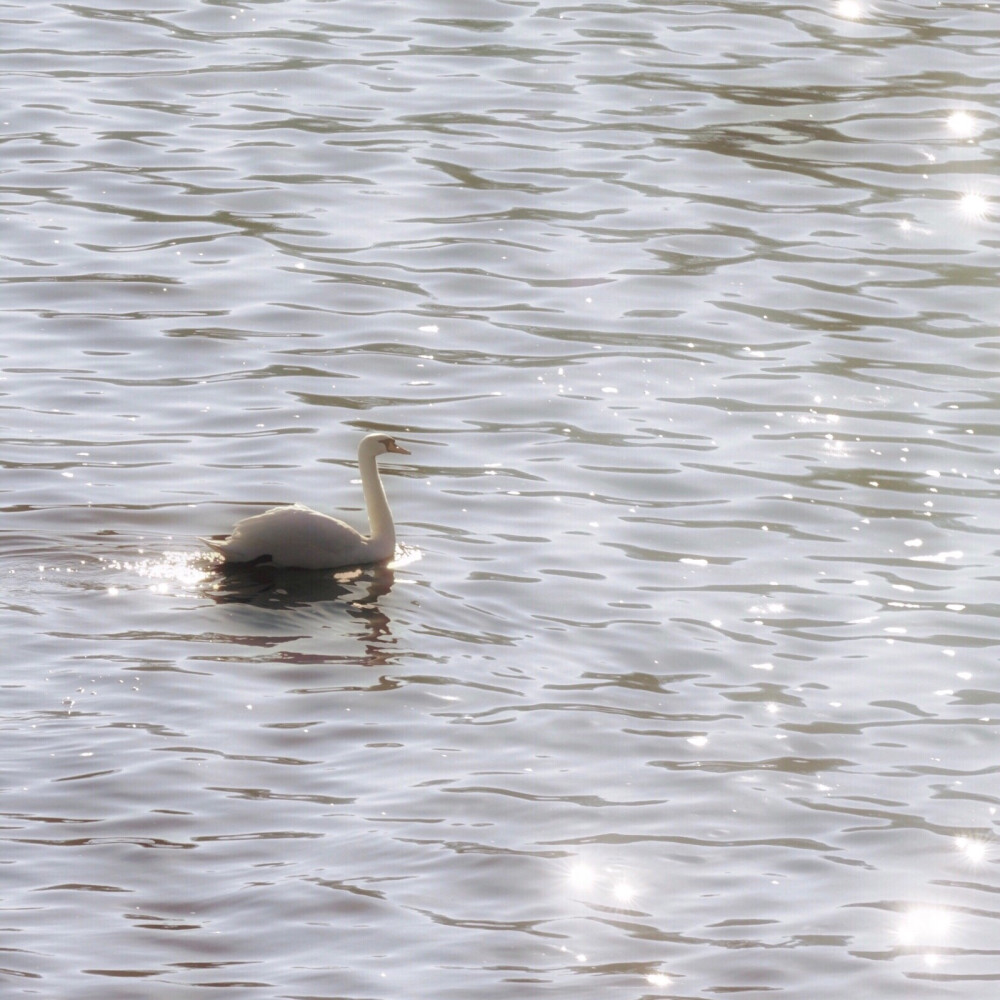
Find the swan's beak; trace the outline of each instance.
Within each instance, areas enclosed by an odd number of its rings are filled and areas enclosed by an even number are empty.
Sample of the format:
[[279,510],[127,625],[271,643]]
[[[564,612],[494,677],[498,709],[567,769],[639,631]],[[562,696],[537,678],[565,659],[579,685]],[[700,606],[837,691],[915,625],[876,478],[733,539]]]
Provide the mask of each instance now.
[[412,454],[409,451],[401,446],[393,440],[391,440],[386,446],[388,452],[406,455]]

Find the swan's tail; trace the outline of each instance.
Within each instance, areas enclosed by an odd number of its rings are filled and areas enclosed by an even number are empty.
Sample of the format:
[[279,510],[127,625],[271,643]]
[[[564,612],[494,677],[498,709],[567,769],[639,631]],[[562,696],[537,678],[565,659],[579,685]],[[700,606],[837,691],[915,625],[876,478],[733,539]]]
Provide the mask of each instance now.
[[210,548],[224,557],[228,559],[228,539],[222,540],[218,540],[204,537],[200,537],[199,540]]

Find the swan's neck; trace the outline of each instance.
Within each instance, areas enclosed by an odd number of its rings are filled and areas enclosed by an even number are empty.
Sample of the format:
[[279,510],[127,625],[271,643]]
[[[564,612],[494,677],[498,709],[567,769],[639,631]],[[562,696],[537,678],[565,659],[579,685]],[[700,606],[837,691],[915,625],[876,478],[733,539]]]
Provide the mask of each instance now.
[[390,558],[395,550],[395,531],[391,513],[377,466],[375,456],[370,454],[359,454],[359,467],[370,527],[369,546],[378,553],[378,558]]

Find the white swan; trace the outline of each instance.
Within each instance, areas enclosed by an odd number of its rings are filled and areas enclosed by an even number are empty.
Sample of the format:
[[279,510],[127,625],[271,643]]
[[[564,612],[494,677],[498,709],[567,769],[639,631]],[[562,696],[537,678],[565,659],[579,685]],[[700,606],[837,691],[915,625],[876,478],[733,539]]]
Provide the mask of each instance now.
[[227,563],[267,562],[275,566],[304,569],[331,569],[375,563],[392,558],[395,548],[395,531],[391,513],[376,463],[376,457],[386,453],[411,454],[388,435],[377,433],[366,435],[358,445],[358,462],[371,532],[370,536],[365,536],[341,520],[298,504],[276,508],[238,521],[229,537],[222,540],[204,538],[200,540],[224,557]]

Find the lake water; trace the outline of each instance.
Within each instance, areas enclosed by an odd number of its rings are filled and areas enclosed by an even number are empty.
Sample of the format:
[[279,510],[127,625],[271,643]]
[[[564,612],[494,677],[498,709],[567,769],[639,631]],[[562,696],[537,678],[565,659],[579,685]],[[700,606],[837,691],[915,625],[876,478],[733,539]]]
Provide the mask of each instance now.
[[[527,0],[26,3],[0,7],[0,356],[0,543],[3,553],[0,797],[0,986],[5,997],[181,1000],[210,996],[370,1000],[755,996],[985,998],[1000,980],[1000,458],[998,7],[979,3],[538,2]],[[367,430],[395,433],[413,454],[381,460],[401,544],[396,565],[349,573],[220,574],[199,540],[275,503],[301,501],[365,524],[354,451]]]

